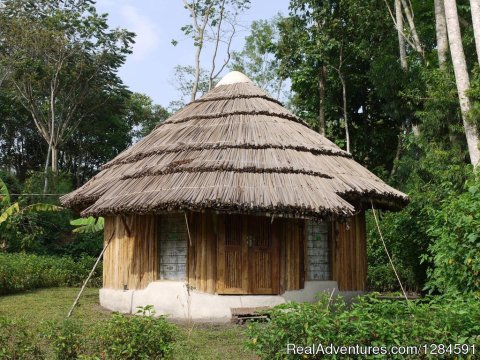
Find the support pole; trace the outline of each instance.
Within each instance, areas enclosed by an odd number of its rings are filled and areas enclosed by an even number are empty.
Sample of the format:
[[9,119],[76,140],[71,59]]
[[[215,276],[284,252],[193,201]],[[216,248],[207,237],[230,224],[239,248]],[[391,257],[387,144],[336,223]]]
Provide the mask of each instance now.
[[73,311],[79,300],[86,286],[94,272],[104,253],[108,246],[109,246],[110,242],[114,235],[113,231],[112,234],[109,239],[107,243],[102,250],[89,274],[82,287],[76,298],[69,311],[67,317],[68,318],[72,315]]

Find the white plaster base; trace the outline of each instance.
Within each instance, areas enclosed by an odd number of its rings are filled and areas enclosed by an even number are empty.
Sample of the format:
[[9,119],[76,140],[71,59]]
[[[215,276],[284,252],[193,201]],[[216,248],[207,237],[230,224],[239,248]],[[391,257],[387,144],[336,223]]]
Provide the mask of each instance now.
[[[203,321],[228,322],[231,318],[231,308],[273,306],[291,301],[302,302],[310,302],[315,301],[317,295],[322,292],[331,293],[333,289],[338,290],[336,281],[306,281],[303,290],[288,291],[281,295],[217,295],[191,290],[189,297],[185,282],[179,281],[157,281],[149,284],[144,290],[120,290],[104,288],[100,289],[100,304],[107,309],[124,313],[135,313],[137,306],[153,305],[158,315],[167,315],[171,318],[176,319]],[[340,292],[348,298],[360,294],[359,292]]]

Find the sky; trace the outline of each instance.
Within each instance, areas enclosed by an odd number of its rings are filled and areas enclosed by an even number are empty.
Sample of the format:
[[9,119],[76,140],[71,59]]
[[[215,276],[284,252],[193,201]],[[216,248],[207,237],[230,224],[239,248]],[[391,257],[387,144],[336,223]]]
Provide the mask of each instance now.
[[[143,93],[151,97],[156,103],[166,107],[171,101],[180,99],[180,95],[174,85],[173,77],[175,65],[193,65],[195,49],[191,39],[184,36],[180,29],[183,25],[190,24],[191,19],[181,0],[97,0],[97,11],[109,14],[108,21],[112,28],[121,27],[137,34],[132,53],[118,73],[125,83],[132,91]],[[252,21],[260,19],[269,19],[279,13],[287,16],[289,0],[251,0],[251,7],[241,18],[241,25],[244,29],[236,36],[232,46],[233,50],[242,50],[244,38],[248,33],[248,28]],[[179,42],[176,46],[171,45],[173,38]],[[208,48],[204,56],[208,56]],[[222,53],[219,60],[223,59]],[[208,67],[205,60],[204,65]]]

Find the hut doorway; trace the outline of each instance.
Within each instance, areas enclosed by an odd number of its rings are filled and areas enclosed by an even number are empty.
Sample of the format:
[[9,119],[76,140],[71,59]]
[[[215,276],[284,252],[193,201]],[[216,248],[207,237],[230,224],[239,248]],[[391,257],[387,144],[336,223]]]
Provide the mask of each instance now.
[[218,247],[218,285],[217,290],[219,294],[278,294],[280,286],[280,255],[276,228],[268,217],[237,215],[229,215],[222,218]]

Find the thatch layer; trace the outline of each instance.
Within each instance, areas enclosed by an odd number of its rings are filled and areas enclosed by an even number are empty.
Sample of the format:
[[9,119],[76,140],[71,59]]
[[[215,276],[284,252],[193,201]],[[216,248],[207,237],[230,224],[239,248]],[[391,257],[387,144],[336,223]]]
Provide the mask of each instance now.
[[371,201],[380,206],[393,209],[402,207],[408,200],[404,194],[392,188],[352,159],[350,155],[322,136],[310,129],[298,118],[251,83],[237,83],[217,87],[200,99],[188,105],[156,128],[149,135],[105,165],[102,171],[80,188],[61,198],[63,204],[83,209],[83,215],[99,215],[125,213],[151,213],[167,211],[210,209],[220,211],[275,214],[281,216],[312,217],[318,218],[351,216],[362,203]]

